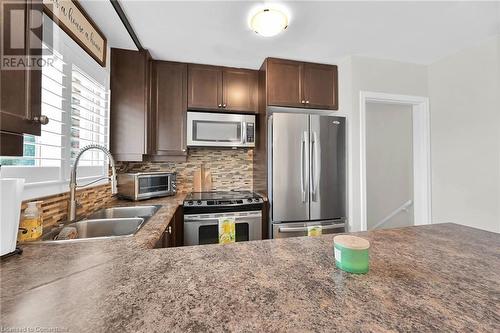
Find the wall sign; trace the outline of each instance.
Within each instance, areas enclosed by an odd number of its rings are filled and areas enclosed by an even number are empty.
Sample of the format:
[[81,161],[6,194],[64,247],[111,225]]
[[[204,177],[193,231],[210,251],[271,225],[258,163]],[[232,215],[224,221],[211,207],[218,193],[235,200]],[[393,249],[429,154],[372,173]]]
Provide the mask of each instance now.
[[43,8],[45,13],[92,57],[102,66],[105,67],[106,61],[106,55],[107,41],[105,37],[94,22],[76,0],[43,0]]

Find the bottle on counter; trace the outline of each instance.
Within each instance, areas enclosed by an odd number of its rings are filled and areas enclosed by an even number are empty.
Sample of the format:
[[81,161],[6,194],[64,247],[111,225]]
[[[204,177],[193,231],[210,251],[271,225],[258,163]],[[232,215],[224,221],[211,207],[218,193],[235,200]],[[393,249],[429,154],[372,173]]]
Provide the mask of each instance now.
[[24,242],[33,241],[39,239],[42,235],[43,230],[42,223],[42,217],[37,205],[41,202],[35,201],[27,204],[28,206],[23,213],[19,228],[18,235],[18,242]]

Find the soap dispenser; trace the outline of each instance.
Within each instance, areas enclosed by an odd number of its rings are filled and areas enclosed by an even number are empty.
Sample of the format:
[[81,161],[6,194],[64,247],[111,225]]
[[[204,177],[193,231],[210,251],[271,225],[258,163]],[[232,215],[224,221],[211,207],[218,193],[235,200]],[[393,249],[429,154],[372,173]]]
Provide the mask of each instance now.
[[21,223],[20,223],[18,235],[18,241],[21,242],[33,241],[36,240],[42,236],[42,218],[39,210],[37,206],[39,202],[38,201],[34,201],[28,203],[26,208],[23,214]]

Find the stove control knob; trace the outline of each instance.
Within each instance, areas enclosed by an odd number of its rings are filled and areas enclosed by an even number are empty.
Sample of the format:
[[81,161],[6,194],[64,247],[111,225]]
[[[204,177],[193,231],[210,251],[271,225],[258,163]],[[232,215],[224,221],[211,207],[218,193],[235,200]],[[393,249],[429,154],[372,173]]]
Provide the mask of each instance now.
[[188,205],[193,205],[193,201],[188,201]]
[[201,199],[200,201],[199,199],[197,202],[198,205],[201,205],[202,203]]
[[252,199],[250,198],[246,200],[249,202],[252,202]]
[[259,202],[259,199],[257,198],[253,200],[255,201],[253,202]]

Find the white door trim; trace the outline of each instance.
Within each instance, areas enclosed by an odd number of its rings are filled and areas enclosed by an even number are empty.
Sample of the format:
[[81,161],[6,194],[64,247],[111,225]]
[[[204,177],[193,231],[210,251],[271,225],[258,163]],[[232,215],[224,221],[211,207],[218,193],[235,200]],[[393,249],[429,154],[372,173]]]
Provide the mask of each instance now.
[[413,126],[413,160],[414,166],[413,170],[414,176],[414,221],[415,225],[431,224],[431,176],[430,153],[430,125],[429,100],[427,97],[403,95],[361,91],[360,94],[360,159],[361,163],[360,174],[360,182],[361,186],[360,190],[361,230],[366,232],[367,228],[367,202],[366,179],[366,106],[368,102],[377,103],[403,104],[412,106]]

